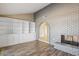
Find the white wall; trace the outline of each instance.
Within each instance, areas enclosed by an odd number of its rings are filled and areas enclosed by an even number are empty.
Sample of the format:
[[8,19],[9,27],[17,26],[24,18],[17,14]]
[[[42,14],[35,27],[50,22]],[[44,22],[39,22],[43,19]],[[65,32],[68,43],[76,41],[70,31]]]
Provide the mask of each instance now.
[[61,35],[79,35],[79,4],[66,4],[68,3],[63,4],[59,3],[61,4],[53,4],[46,8],[37,13],[36,14],[36,27],[37,39],[39,39],[39,34],[38,36],[39,32],[39,27],[42,22],[48,22],[49,26],[49,41],[52,45],[53,44],[56,42],[60,42],[61,40]]
[[[35,23],[34,22],[24,21],[24,20],[11,19],[11,18],[0,17],[0,47],[9,46],[9,45],[14,45],[14,44],[24,43],[24,42],[29,42],[29,41],[32,41],[36,39],[36,33],[34,32],[35,30],[30,30],[31,27],[30,27],[31,25],[30,23],[33,23],[32,25],[34,24],[33,28],[35,28]],[[30,31],[29,31],[30,30]],[[32,32],[33,31],[33,32]]]

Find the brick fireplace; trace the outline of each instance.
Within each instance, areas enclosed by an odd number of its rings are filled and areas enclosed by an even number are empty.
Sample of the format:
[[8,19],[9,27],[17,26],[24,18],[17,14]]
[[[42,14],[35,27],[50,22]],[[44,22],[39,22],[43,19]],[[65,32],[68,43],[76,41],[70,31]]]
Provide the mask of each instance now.
[[79,46],[79,36],[77,35],[61,35],[61,43],[64,43],[76,46]]

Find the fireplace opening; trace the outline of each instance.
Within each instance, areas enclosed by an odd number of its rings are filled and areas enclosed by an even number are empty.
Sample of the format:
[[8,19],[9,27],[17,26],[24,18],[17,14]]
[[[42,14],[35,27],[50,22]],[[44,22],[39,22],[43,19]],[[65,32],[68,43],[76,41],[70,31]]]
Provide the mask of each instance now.
[[79,36],[73,35],[61,35],[61,43],[64,43],[76,46],[79,46]]

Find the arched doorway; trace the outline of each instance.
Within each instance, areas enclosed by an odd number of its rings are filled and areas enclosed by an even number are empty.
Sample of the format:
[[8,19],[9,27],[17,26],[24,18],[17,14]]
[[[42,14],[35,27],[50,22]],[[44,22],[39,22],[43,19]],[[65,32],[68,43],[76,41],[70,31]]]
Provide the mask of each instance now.
[[49,33],[48,28],[49,30],[48,23],[46,22],[44,22],[40,24],[39,33],[39,40],[44,42],[49,43]]

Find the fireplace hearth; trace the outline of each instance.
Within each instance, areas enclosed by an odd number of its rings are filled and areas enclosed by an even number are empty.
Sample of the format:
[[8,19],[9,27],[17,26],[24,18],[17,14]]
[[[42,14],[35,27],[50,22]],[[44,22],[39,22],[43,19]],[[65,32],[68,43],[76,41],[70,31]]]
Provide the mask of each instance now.
[[79,46],[79,36],[73,35],[61,35],[61,43],[64,43],[76,46]]

